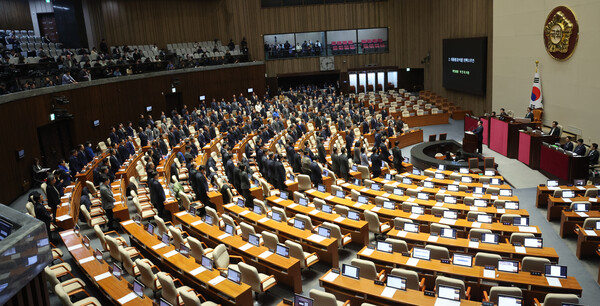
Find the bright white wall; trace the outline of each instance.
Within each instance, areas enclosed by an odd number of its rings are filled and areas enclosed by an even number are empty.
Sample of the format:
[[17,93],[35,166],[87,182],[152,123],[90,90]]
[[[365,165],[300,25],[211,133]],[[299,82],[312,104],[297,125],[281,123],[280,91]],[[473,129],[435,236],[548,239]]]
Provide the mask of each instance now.
[[[544,124],[549,125],[554,120],[558,121],[567,131],[581,133],[586,143],[600,142],[600,61],[598,57],[600,53],[600,0],[527,0],[502,0],[493,2],[493,109],[497,111],[502,107],[515,111],[515,116],[523,117],[530,100],[535,65],[535,61],[539,59],[544,107]],[[579,41],[576,49],[571,58],[565,61],[556,61],[546,52],[543,41],[543,29],[546,18],[552,9],[561,5],[568,6],[574,11],[579,23]]]

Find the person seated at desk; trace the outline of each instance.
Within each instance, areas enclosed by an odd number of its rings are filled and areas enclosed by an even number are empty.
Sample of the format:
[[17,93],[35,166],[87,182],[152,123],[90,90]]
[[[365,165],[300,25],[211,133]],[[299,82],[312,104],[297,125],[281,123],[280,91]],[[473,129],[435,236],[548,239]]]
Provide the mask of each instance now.
[[36,158],[34,158],[34,162],[32,167],[34,180],[38,185],[38,186],[42,184],[44,180],[47,176],[48,168],[44,168],[42,167],[40,159]]
[[557,121],[553,121],[552,124],[551,129],[549,133],[549,135],[556,137],[559,137],[561,132],[559,126],[558,128],[558,123]]
[[566,136],[566,143],[562,145],[561,144],[561,148],[565,150],[566,151],[572,151],[573,149],[573,144],[570,136]]
[[577,145],[573,151],[573,153],[583,156],[585,155],[586,151],[586,150],[583,139],[578,139],[577,141]]
[[598,144],[597,143],[593,143],[588,154],[589,158],[589,163],[590,165],[594,165],[598,164],[599,156],[598,148]]
[[527,109],[527,113],[524,118],[530,119],[532,122],[534,117],[533,114],[531,107],[528,107]]

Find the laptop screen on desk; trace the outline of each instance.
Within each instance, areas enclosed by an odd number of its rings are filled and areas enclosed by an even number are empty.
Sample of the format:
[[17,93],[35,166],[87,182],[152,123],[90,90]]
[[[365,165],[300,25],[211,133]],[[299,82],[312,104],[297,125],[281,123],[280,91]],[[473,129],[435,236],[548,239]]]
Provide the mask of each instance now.
[[245,206],[244,200],[242,198],[238,198],[237,201],[237,205],[242,208],[246,207]]
[[403,230],[407,232],[418,233],[419,231],[419,225],[412,223],[404,223],[404,227]]
[[170,243],[170,239],[167,233],[163,233],[162,238],[162,240],[161,240],[165,245],[169,245]]
[[498,244],[499,242],[499,236],[498,234],[482,233],[481,236],[481,242],[485,243],[494,244]]
[[356,179],[356,177],[353,182],[353,184],[357,186],[361,186],[361,184],[360,179]]
[[493,176],[495,175],[495,171],[493,170],[485,170],[484,174],[487,176]]
[[386,286],[396,289],[401,290],[406,290],[406,278],[398,276],[391,275],[387,275]]
[[466,183],[471,183],[473,182],[473,178],[470,176],[462,176],[461,178],[461,182]]
[[418,206],[412,206],[411,209],[411,213],[414,214],[423,215],[424,213],[424,207]]
[[393,252],[392,248],[392,244],[390,243],[385,242],[381,241],[377,241],[376,248],[377,250],[382,252],[391,253]]
[[262,215],[263,214],[261,206],[257,205],[254,205],[253,210],[254,213],[260,215]]
[[281,244],[277,244],[276,249],[276,254],[286,258],[290,257],[289,256],[289,248]]
[[408,185],[412,185],[412,180],[409,178],[406,177],[402,179],[402,183]]
[[293,306],[313,306],[314,300],[311,298],[307,297],[297,294],[295,294],[294,299]]
[[441,180],[445,179],[445,175],[442,173],[435,173],[435,178],[437,179],[441,179]]
[[305,229],[305,222],[303,221],[298,219],[294,219],[294,227],[298,229],[303,230]]
[[323,237],[328,238],[332,237],[331,236],[330,229],[322,226],[321,226],[319,227],[318,228],[318,234]]
[[423,183],[423,187],[426,188],[434,188],[435,186],[433,182],[429,181],[424,181]]
[[327,204],[323,204],[321,210],[326,213],[332,213],[332,206],[331,206]]
[[237,284],[240,284],[241,282],[241,273],[233,269],[229,268],[228,267],[227,279]]
[[437,291],[438,298],[446,299],[456,301],[460,301],[460,290],[459,288],[443,285],[438,285]]
[[428,200],[429,198],[429,197],[428,193],[422,192],[418,192],[417,194],[417,198],[421,200]]
[[519,204],[518,202],[510,201],[506,201],[504,207],[505,205],[505,209],[514,210],[518,210],[519,208]]
[[419,175],[419,177],[422,173],[422,171],[418,169],[414,168],[412,172],[413,175]]
[[393,180],[392,175],[388,173],[386,174],[385,175],[385,179],[388,180]]
[[348,213],[348,218],[355,221],[359,221],[360,219],[360,214],[358,212],[351,210],[349,210]]
[[430,250],[424,248],[414,247],[413,250],[412,257],[414,258],[426,260],[430,260]]
[[453,184],[449,185],[448,186],[448,191],[457,192],[459,191],[459,185]]
[[523,300],[521,297],[517,297],[504,295],[498,295],[498,306],[519,306],[523,305]]
[[518,226],[529,226],[529,218],[527,217],[514,217],[513,220],[513,225]]
[[249,243],[253,245],[258,247],[260,244],[260,238],[257,236],[253,234],[248,234],[248,239]]
[[472,260],[473,256],[468,254],[462,254],[454,253],[453,258],[453,264],[455,265],[467,267],[471,267],[472,265]]
[[279,212],[275,211],[273,211],[272,214],[272,219],[278,222],[281,222],[282,218],[282,216]]
[[288,192],[284,191],[280,191],[280,198],[285,199],[283,200],[287,200],[288,198]]
[[225,224],[225,232],[228,234],[233,236],[234,234],[234,228],[233,226],[229,224]]
[[567,278],[567,266],[555,265],[547,265],[549,264],[545,265],[545,275],[547,276],[561,278]]
[[299,197],[299,204],[302,206],[306,206],[304,207],[308,206],[308,200],[305,198],[301,197],[300,199]]
[[395,205],[394,202],[390,201],[384,201],[383,204],[383,208],[391,210],[394,210],[395,209]]
[[484,223],[492,223],[492,217],[491,215],[483,214],[478,214],[477,217],[477,222]]
[[527,237],[525,238],[524,239],[523,246],[531,248],[543,248],[543,238],[533,237]]
[[483,194],[484,192],[484,188],[482,187],[474,187],[473,190],[473,194]]
[[484,199],[474,199],[473,204],[476,207],[487,207],[488,204],[486,200]]
[[498,271],[502,272],[517,273],[518,273],[519,269],[519,263],[518,261],[508,260],[499,260],[498,263]]
[[345,198],[345,194],[344,191],[338,190],[336,192],[336,196],[339,198]]
[[461,167],[459,170],[459,173],[462,174],[467,174],[469,173],[469,169],[465,167]]
[[559,186],[559,182],[556,180],[548,180],[547,183],[547,187],[557,187]]
[[380,185],[375,183],[373,184],[371,184],[371,189],[375,191],[380,191],[381,189]]
[[404,191],[403,190],[399,188],[395,188],[393,192],[393,194],[398,196],[402,196],[404,195]]
[[444,238],[456,239],[456,229],[450,228],[442,228],[440,232],[440,236]]
[[446,210],[444,211],[443,212],[443,217],[449,219],[456,219],[458,218],[458,214],[457,211],[451,210]]
[[588,212],[589,210],[590,204],[588,203],[575,203],[573,206],[575,212]]
[[133,285],[133,292],[139,297],[143,297],[144,295],[144,290],[145,286],[139,280],[135,279]]
[[326,188],[323,184],[319,184],[317,188],[318,191],[324,193],[326,192]]
[[356,279],[359,279],[359,274],[360,268],[355,266],[344,264],[343,263],[342,270],[342,275],[348,277]]
[[213,225],[213,220],[212,216],[211,216],[207,214],[206,216],[205,214],[204,222],[209,225]]
[[368,202],[368,200],[366,196],[359,195],[358,198],[358,203],[365,204],[369,203]]
[[575,197],[575,192],[571,190],[563,190],[562,195],[563,198],[571,198]]
[[512,195],[512,190],[510,189],[500,189],[499,194],[500,196],[507,197],[511,197]]
[[201,259],[201,265],[205,268],[211,271],[212,271],[213,267],[213,261],[209,258],[208,257],[203,255]]

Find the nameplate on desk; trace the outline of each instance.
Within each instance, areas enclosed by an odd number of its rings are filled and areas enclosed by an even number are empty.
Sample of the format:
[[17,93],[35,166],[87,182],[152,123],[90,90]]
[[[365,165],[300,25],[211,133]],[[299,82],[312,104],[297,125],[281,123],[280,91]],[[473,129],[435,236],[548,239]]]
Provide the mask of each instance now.
[[455,224],[457,220],[453,219],[443,218],[441,218],[439,222],[440,223],[449,225],[453,225]]
[[432,179],[433,178],[429,177],[424,180],[426,181],[432,181]]
[[295,183],[295,181],[287,180],[285,182],[286,185],[290,185],[294,183]]
[[362,253],[361,254],[366,256],[370,256],[373,253],[374,249],[366,248],[362,251]]
[[596,198],[590,197],[588,200],[591,202],[598,202],[598,199]]
[[419,259],[413,258],[409,258],[406,263],[406,265],[413,266],[417,266],[417,265],[419,261]]
[[230,236],[229,234],[225,233],[217,237],[217,239],[222,240]]
[[252,246],[253,248],[253,245],[249,243],[244,244],[243,246],[239,247],[239,250],[244,251],[245,251],[251,248]]
[[578,186],[576,187],[580,190],[584,190],[587,189],[583,186]]
[[483,277],[488,278],[496,279],[496,271],[494,270],[484,269],[483,272]]
[[192,221],[191,226],[196,226],[204,222],[202,220],[198,220],[193,222]]
[[518,253],[526,254],[526,248],[522,246],[515,246],[515,252]]
[[472,211],[478,211],[478,207],[474,206],[470,206],[469,210]]
[[505,209],[497,209],[497,213],[504,214],[505,213]]
[[67,247],[68,252],[69,251],[73,251],[82,247],[84,246],[81,244],[77,244],[79,245],[75,245]]
[[103,273],[94,277],[94,280],[97,282],[103,279],[110,277],[112,274],[110,272],[106,272],[104,273]]
[[436,207],[443,207],[444,203],[440,202],[435,202],[437,203],[433,206]]
[[63,238],[64,237],[74,234],[74,231],[72,230],[68,230],[70,231],[66,231],[60,234]]
[[406,237],[407,233],[406,231],[398,231],[398,234],[397,232],[396,236],[401,237]]
[[417,187],[416,190],[419,191],[423,190],[425,188],[421,186],[419,187]]
[[422,215],[416,214],[412,214],[408,217],[411,219],[417,219]]
[[68,202],[64,202],[66,203],[62,203],[61,206],[62,207],[68,206],[71,204]]
[[584,230],[585,234],[588,236],[597,236],[596,232],[593,230]]
[[369,188],[363,187],[365,188],[363,188],[360,190],[358,191],[363,192],[369,191]]
[[236,205],[233,203],[228,204],[224,205],[224,207],[229,208],[233,207],[234,206]]
[[390,287],[385,287],[381,294],[382,297],[392,298],[396,292],[397,289]]
[[351,185],[348,183],[344,183],[340,185],[343,187],[347,187]]
[[340,275],[337,273],[329,272],[324,278],[323,276],[323,280],[328,282],[332,282]]
[[413,201],[417,200],[413,197],[411,197],[407,199],[407,201],[411,202],[415,202]]
[[278,203],[284,200],[285,199],[279,198],[277,198],[273,200],[273,202]]
[[269,219],[268,217],[264,217],[258,220],[259,223],[264,223],[268,221]]
[[339,223],[344,221],[345,219],[345,218],[341,216],[339,217],[338,217],[332,221]]
[[473,228],[480,228],[482,224],[479,222],[473,222],[472,225]]
[[575,213],[581,217],[588,217],[589,215],[587,213],[583,212],[577,212]]
[[153,246],[152,247],[153,250],[157,250],[161,248],[166,246],[166,244],[161,242],[161,243],[158,244]]
[[134,222],[133,220],[129,220],[122,222],[122,226],[126,226]]
[[250,212],[249,210],[245,210],[239,213],[240,216],[244,216],[250,213]]
[[309,189],[305,191],[308,193],[312,193],[316,191],[315,189]]
[[375,207],[371,209],[371,211],[376,212],[377,212],[382,208],[380,207]]
[[63,215],[56,217],[56,220],[60,221],[64,221],[71,218],[71,216],[69,215]]
[[446,190],[440,190],[439,189],[438,194],[445,194]]
[[90,257],[83,258],[80,260],[79,261],[80,264],[82,264],[86,263],[95,259],[95,257],[93,256],[88,256]]
[[569,198],[563,198],[563,201],[567,203],[571,203],[573,201]]
[[390,182],[390,181],[386,179],[382,179],[381,182],[385,184],[386,183]]
[[562,287],[562,285],[559,278],[551,277],[546,277],[546,279],[549,285],[555,287]]
[[387,193],[385,193],[380,196],[384,197],[388,197],[392,194],[390,194],[386,192]]
[[359,208],[362,207],[363,204],[361,203],[356,203],[352,205],[354,206],[353,207]]
[[272,252],[267,250],[267,251],[264,252],[259,255],[258,257],[265,259],[272,255],[274,253]]
[[469,241],[468,247],[471,248],[479,248],[479,242],[471,241]]
[[325,237],[315,234],[313,234],[306,238],[309,240],[319,243],[326,239]]
[[498,198],[498,196],[493,195],[489,197],[492,199],[495,200],[499,199]]
[[537,232],[536,228],[535,227],[527,226],[520,226],[518,228],[520,233],[521,232],[526,232],[533,233]]
[[195,269],[190,272],[191,275],[195,276],[205,271],[207,271],[205,270],[207,269],[202,266],[199,267]]
[[120,304],[124,304],[138,297],[138,295],[136,293],[132,292],[130,293],[119,299],[118,298],[118,303]]
[[171,251],[164,254],[163,253],[163,257],[168,258],[174,256],[176,254],[177,254],[179,253],[175,250],[173,250]]
[[438,236],[434,236],[430,235],[427,240],[429,242],[437,242],[439,237]]
[[188,213],[187,211],[182,211],[175,214],[175,215],[180,217]]
[[327,200],[331,200],[335,198],[333,195],[329,195],[331,196],[328,196],[324,199]]
[[115,197],[121,196],[121,193],[116,193],[112,195]]
[[219,276],[216,277],[209,281],[209,285],[210,284],[214,286],[225,280],[225,278],[219,275]]

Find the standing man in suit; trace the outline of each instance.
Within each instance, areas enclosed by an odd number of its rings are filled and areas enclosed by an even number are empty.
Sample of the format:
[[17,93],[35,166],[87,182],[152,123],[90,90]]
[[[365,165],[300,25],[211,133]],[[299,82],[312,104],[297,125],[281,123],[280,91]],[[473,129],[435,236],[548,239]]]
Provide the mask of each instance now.
[[482,121],[479,120],[477,124],[477,126],[473,131],[473,132],[477,137],[478,140],[477,153],[482,154],[483,133],[483,130]]
[[239,176],[241,193],[245,200],[246,206],[249,207],[253,207],[253,201],[249,189],[251,186],[250,180],[246,171],[246,166],[242,164],[242,165],[239,166]]
[[287,188],[286,183],[285,185],[286,178],[285,174],[286,176],[285,168],[282,162],[282,156],[278,155],[276,159],[275,166],[274,165],[275,171],[274,178],[276,183],[275,187],[281,190],[286,190]]
[[561,132],[559,126],[558,128],[558,123],[557,121],[553,121],[552,124],[551,129],[549,134],[552,136],[557,137],[559,137]]
[[311,160],[309,156],[308,149],[309,148],[305,148],[303,152],[303,156],[301,161],[301,165],[302,173],[308,175],[310,175],[310,168]]
[[36,191],[34,191],[30,196],[31,201],[33,202],[34,206],[35,217],[41,221],[45,223],[46,228],[49,239],[52,240],[51,238],[51,234],[50,225],[53,220],[53,215],[50,214],[46,209],[42,203],[41,199],[41,195]]
[[100,192],[102,207],[106,214],[108,220],[107,225],[108,223],[108,230],[114,230],[114,221],[113,212],[114,204],[115,200],[110,186],[110,180],[107,176],[103,176],[101,181],[100,188]]
[[158,179],[158,174],[155,170],[148,174],[148,178],[152,180],[149,182],[150,188],[150,194],[151,202],[158,211],[160,217],[165,218],[164,209],[164,203],[166,199],[165,193],[163,188]]
[[334,146],[332,149],[331,157],[332,163],[332,169],[336,175],[336,176],[340,177],[340,166],[338,158],[337,149],[338,148]]
[[531,107],[528,107],[527,110],[527,114],[526,112],[525,118],[527,118],[531,120],[532,122],[534,117],[533,114]]
[[348,181],[349,173],[349,166],[348,159],[346,153],[346,148],[342,147],[340,156],[339,154],[338,158],[340,170],[340,176],[345,179],[344,180]]
[[47,179],[46,193],[48,205],[51,209],[53,220],[54,223],[56,220],[56,214],[57,208],[60,204],[60,194],[57,188],[56,187],[56,179],[54,175],[50,174]]
[[586,150],[583,139],[578,139],[577,141],[577,145],[573,151],[575,153],[581,156],[585,156]]
[[321,169],[317,163],[318,162],[312,161],[310,165],[311,175],[310,173],[311,182],[316,186],[318,186],[318,184],[322,184],[322,173]]
[[198,171],[196,174],[196,178],[197,182],[196,181],[198,192],[197,197],[205,206],[209,206],[213,208],[215,208],[215,207],[209,200],[208,194],[209,188],[207,179],[205,175],[206,169],[203,165],[199,166]]
[[82,169],[84,165],[82,165],[80,160],[78,157],[78,151],[74,149],[71,151],[71,155],[69,158],[69,165],[71,172],[73,176],[77,175]]
[[321,137],[317,137],[317,145],[318,159],[320,163],[325,164],[326,164],[326,152],[323,144],[323,140]]
[[573,144],[570,136],[566,136],[566,142],[565,144],[561,146],[565,151],[573,151]]
[[381,175],[382,161],[379,152],[380,152],[379,148],[375,147],[374,147],[372,151],[371,158],[371,168],[373,175],[374,179],[380,176]]
[[394,144],[395,145],[393,149],[392,150],[392,154],[394,166],[398,173],[399,174],[404,172],[405,170],[402,164],[403,160],[402,152],[400,148],[399,147],[399,141],[396,140]]
[[598,164],[599,156],[598,148],[598,144],[597,143],[593,143],[591,147],[588,155],[589,157],[589,163],[590,165],[594,165]]

